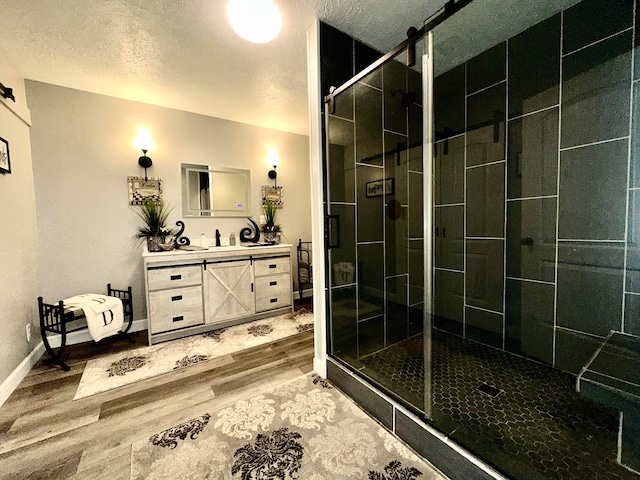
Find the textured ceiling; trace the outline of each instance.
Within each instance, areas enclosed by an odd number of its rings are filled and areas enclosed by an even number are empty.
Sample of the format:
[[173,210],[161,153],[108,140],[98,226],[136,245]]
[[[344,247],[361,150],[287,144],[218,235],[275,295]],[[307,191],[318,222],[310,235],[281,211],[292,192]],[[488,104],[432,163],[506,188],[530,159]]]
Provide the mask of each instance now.
[[385,52],[404,39],[407,28],[430,13],[429,4],[442,0],[394,0],[392,12],[379,0],[276,0],[283,14],[283,27],[280,35],[270,44],[253,44],[240,39],[233,31],[226,18],[226,0],[0,0],[0,48],[26,78],[69,87],[297,133],[308,134],[306,54],[306,31],[317,17]]
[[[424,19],[441,7],[445,0],[275,0],[283,13],[282,32],[272,43],[253,44],[240,39],[233,31],[226,17],[227,0],[0,0],[0,48],[11,62],[28,79],[119,97],[301,134],[308,134],[306,51],[306,32],[316,17],[385,53],[406,38],[406,31],[411,26],[420,27]],[[555,10],[568,1],[518,0],[518,9],[510,9],[498,15],[486,9],[483,20],[492,31],[510,23],[504,16],[515,15],[516,21],[533,24],[529,11],[535,11],[535,18],[545,17],[544,4]],[[477,41],[470,42],[469,28],[480,38],[484,38],[477,14],[464,16],[464,9],[455,30],[441,37],[449,40],[448,49],[457,46],[468,54]]]

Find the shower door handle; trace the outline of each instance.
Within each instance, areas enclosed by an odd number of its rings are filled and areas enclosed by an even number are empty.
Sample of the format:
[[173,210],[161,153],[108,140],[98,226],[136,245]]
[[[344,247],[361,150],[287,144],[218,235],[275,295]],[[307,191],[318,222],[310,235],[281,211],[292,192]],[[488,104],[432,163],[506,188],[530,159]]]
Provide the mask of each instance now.
[[328,249],[335,248],[340,248],[340,215],[327,215],[325,225],[326,243]]

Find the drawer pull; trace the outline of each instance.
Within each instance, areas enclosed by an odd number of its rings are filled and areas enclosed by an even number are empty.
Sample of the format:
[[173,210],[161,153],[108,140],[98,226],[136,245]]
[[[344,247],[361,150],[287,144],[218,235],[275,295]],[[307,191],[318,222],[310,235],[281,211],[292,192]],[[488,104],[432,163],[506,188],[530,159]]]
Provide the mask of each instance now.
[[179,280],[181,279],[181,275],[171,275],[170,279],[173,281],[174,280]]
[[268,284],[271,286],[275,286],[277,285],[277,281],[272,281]]
[[269,267],[271,269],[277,268],[277,264],[270,264]]
[[173,301],[177,301],[182,300],[183,296],[181,295],[177,295],[179,296],[175,296],[171,297],[172,302]]
[[270,298],[270,303],[275,303],[279,300],[276,298],[272,298],[271,300]]
[[184,319],[184,317],[182,316],[176,316],[178,317],[173,317],[172,321],[174,322],[183,321]]

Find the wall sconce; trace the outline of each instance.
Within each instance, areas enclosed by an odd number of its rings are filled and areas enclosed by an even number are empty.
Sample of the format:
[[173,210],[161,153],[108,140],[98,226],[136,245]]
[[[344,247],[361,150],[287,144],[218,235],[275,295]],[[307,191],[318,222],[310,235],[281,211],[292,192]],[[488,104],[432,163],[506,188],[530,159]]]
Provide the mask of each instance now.
[[274,180],[274,187],[278,186],[277,185],[277,174],[276,169],[280,162],[280,158],[278,153],[272,148],[270,148],[268,156],[265,159],[265,163],[274,168],[268,172],[268,177]]
[[144,128],[140,128],[137,136],[134,140],[133,143],[135,147],[143,152],[143,156],[139,156],[138,164],[145,169],[145,180],[147,180],[147,168],[150,168],[152,166],[152,162],[151,158],[147,156],[147,152],[153,149],[155,145],[151,138],[148,130]]

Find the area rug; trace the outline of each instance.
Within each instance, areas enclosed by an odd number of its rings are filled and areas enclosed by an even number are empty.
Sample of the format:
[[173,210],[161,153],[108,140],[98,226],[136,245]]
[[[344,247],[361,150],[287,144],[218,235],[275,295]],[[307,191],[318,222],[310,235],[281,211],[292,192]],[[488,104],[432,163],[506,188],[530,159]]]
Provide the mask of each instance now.
[[446,478],[362,411],[352,401],[315,374],[308,374],[216,412],[204,410],[201,415],[159,432],[132,445],[131,480],[172,479],[311,480],[349,479],[390,480],[442,480]]
[[181,339],[118,353],[97,359],[88,361],[74,398],[75,400],[106,391],[193,365],[287,337],[313,329],[314,316],[304,308],[293,313],[263,319],[223,329],[215,330]]

